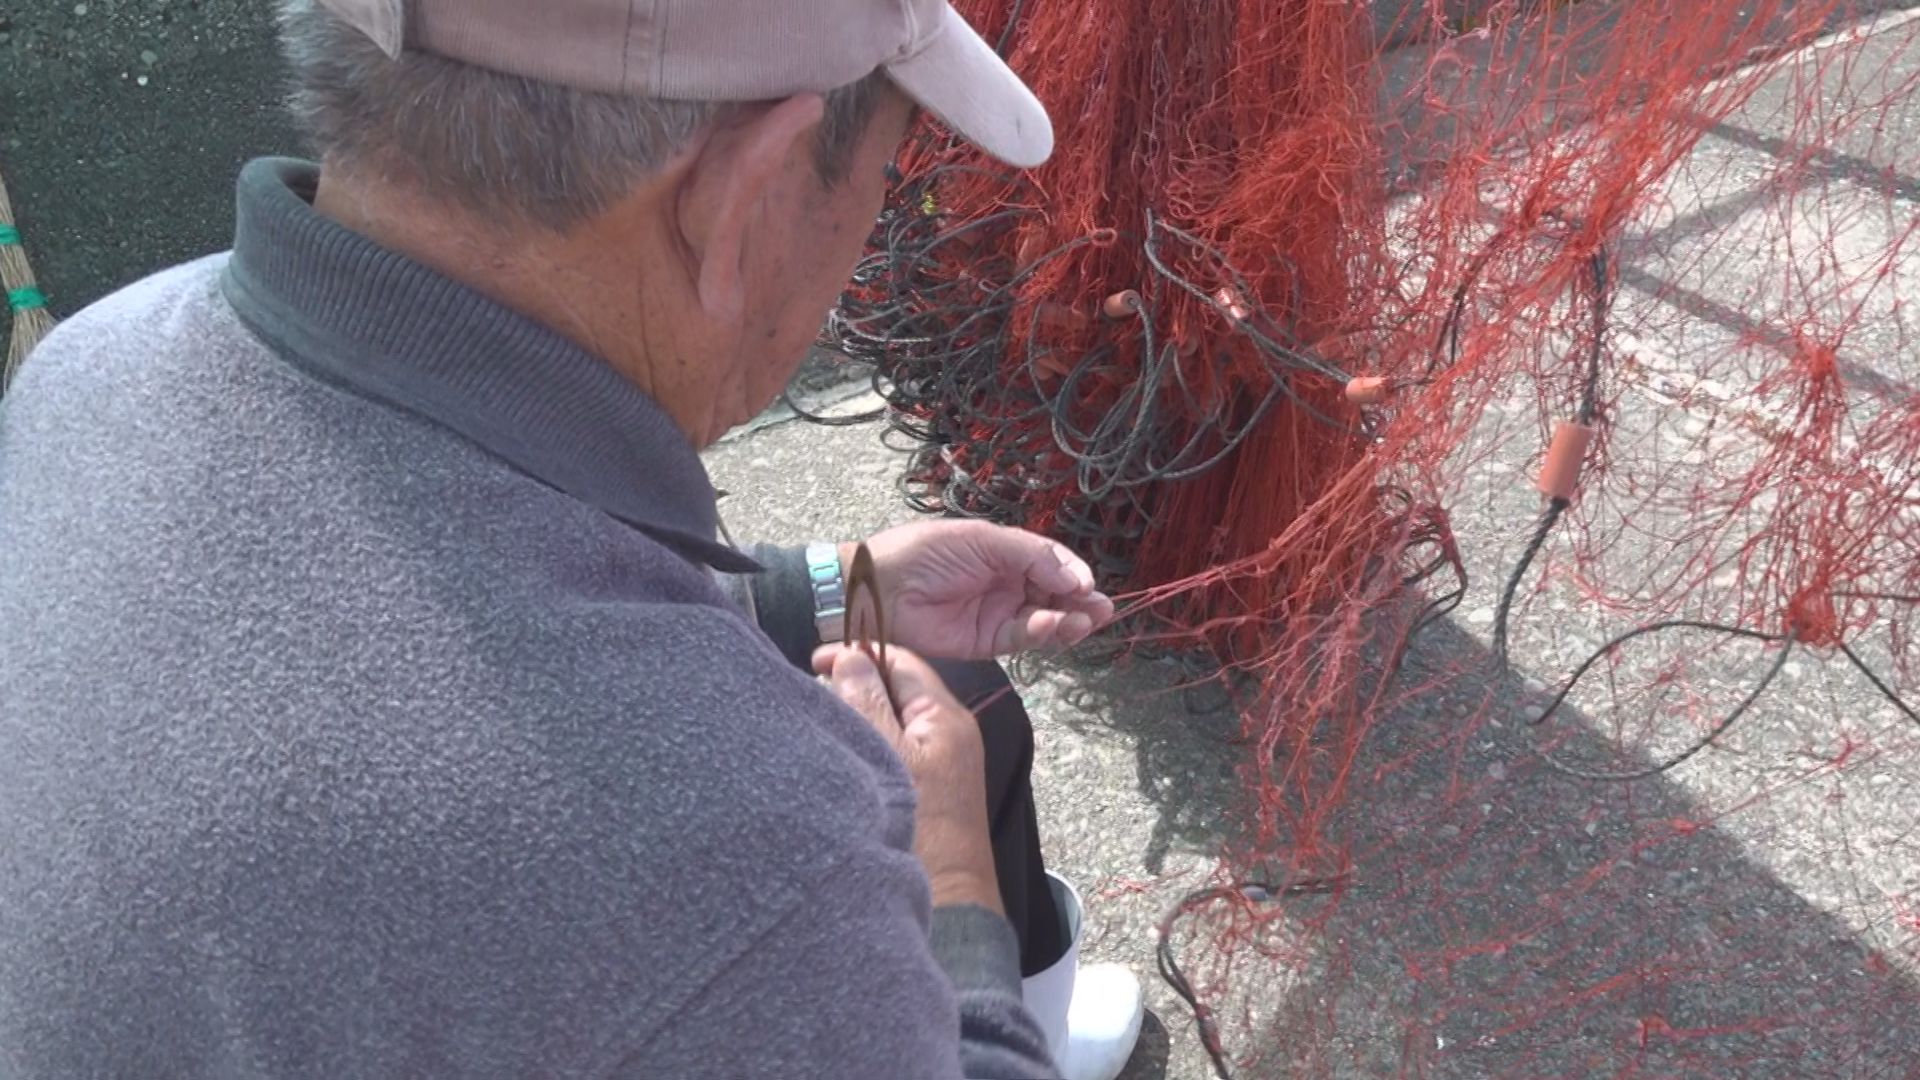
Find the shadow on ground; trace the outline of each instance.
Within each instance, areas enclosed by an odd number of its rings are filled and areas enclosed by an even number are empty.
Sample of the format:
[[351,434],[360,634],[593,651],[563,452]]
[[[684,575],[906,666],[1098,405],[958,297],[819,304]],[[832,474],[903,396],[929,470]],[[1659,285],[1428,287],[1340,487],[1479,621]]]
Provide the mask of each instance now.
[[[1352,769],[1352,791],[1331,833],[1351,861],[1351,885],[1337,896],[1251,906],[1236,918],[1221,904],[1196,913],[1176,933],[1177,952],[1195,980],[1211,985],[1228,1047],[1244,1076],[1600,1077],[1909,1077],[1920,1054],[1920,994],[1889,960],[1861,943],[1839,920],[1803,899],[1708,820],[1712,813],[1669,777],[1620,786],[1570,779],[1541,766],[1518,680],[1494,677],[1480,641],[1447,623],[1421,635],[1401,682],[1426,687],[1370,731]],[[1062,664],[1036,675],[1067,673],[1075,703],[1097,724],[1135,739],[1143,791],[1158,813],[1146,867],[1161,874],[1168,849],[1216,849],[1246,798],[1234,770],[1253,756],[1233,717],[1176,690],[1171,664],[1119,664],[1101,677]],[[1128,1077],[1160,1076],[1149,1064],[1137,1059]],[[1182,1032],[1193,1019],[1167,1013],[1165,1023]]]

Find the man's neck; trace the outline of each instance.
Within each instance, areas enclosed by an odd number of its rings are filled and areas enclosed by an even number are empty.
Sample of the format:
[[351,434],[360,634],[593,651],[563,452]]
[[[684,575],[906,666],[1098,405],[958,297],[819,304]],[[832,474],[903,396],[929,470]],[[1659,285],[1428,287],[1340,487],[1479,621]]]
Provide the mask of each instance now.
[[672,310],[650,311],[644,259],[633,257],[647,245],[611,243],[600,231],[583,229],[564,234],[478,221],[463,212],[413,195],[398,186],[363,184],[323,166],[314,202],[316,211],[350,229],[437,272],[542,325],[594,354],[655,399],[697,446],[711,440],[714,423],[711,390],[684,364],[662,363],[655,358],[676,356],[671,334],[675,319]]

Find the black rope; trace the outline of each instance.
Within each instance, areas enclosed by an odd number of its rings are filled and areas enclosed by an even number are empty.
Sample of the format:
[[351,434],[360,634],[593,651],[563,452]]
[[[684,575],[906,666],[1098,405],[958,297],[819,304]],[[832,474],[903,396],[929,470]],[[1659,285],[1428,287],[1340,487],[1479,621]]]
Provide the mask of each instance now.
[[1780,644],[1781,648],[1766,673],[1738,704],[1723,717],[1705,734],[1677,754],[1643,768],[1615,771],[1590,770],[1566,762],[1546,748],[1537,748],[1537,752],[1550,767],[1573,778],[1595,781],[1628,782],[1649,778],[1674,769],[1716,741],[1744,715],[1772,683],[1783,667],[1792,651],[1793,639],[1732,626],[1688,620],[1671,620],[1634,628],[1607,642],[1576,669],[1548,707],[1528,722],[1533,726],[1543,724],[1562,704],[1583,675],[1604,657],[1630,640],[1669,629],[1684,628],[1704,630]]
[[874,422],[883,418],[887,411],[885,406],[864,412],[840,417],[836,417],[813,413],[801,407],[793,397],[790,390],[782,390],[780,400],[795,416],[807,422],[823,426],[856,426]]
[[1910,706],[1878,675],[1866,664],[1850,646],[1842,642],[1838,647],[1856,669],[1869,680],[1876,690],[1897,707],[1908,720],[1920,726],[1920,715]]
[[[1565,775],[1587,781],[1630,782],[1656,776],[1674,769],[1714,743],[1738,722],[1773,683],[1799,640],[1794,633],[1771,634],[1743,627],[1693,620],[1670,620],[1635,627],[1607,641],[1577,666],[1545,709],[1529,720],[1529,727],[1539,728],[1560,709],[1584,675],[1601,660],[1636,639],[1670,629],[1689,629],[1707,631],[1780,645],[1772,664],[1742,699],[1704,734],[1678,753],[1641,768],[1607,771],[1573,765],[1545,746],[1534,746],[1545,765]],[[1613,285],[1608,254],[1603,247],[1590,256],[1589,301],[1592,327],[1575,415],[1579,424],[1592,426],[1599,416],[1599,395]],[[1496,608],[1491,649],[1499,667],[1510,667],[1509,628],[1513,605],[1526,575],[1571,504],[1567,498],[1551,497],[1504,585]],[[1449,350],[1448,364],[1457,361],[1466,292],[1490,256],[1491,248],[1470,270],[1455,299],[1435,347]],[[1920,716],[1850,648],[1842,642],[1838,647],[1875,688],[1911,720],[1920,725]],[[1873,598],[1900,600],[1906,597],[1873,594]]]
[[1198,890],[1188,894],[1167,911],[1159,923],[1156,956],[1158,972],[1171,990],[1185,1003],[1194,1016],[1201,1042],[1220,1080],[1232,1080],[1232,1071],[1212,1009],[1201,1000],[1179,965],[1173,946],[1173,931],[1180,920],[1198,908],[1225,899],[1235,899],[1250,903],[1261,904],[1304,895],[1333,893],[1348,884],[1348,874],[1309,879],[1282,886],[1264,882],[1243,882]]
[[[917,509],[1022,524],[1038,493],[1049,495],[1056,534],[1092,561],[1104,587],[1122,586],[1133,572],[1132,548],[1169,487],[1224,467],[1282,401],[1365,446],[1374,424],[1333,415],[1347,374],[1300,343],[1256,302],[1249,282],[1211,242],[1148,213],[1137,232],[1098,230],[1018,261],[1006,253],[1014,232],[1039,226],[1041,200],[1021,178],[995,173],[1010,189],[998,211],[967,221],[951,222],[941,206],[941,189],[952,179],[980,174],[978,166],[946,164],[895,182],[851,285],[830,318],[823,342],[854,360],[873,364],[891,445],[912,447],[908,499]],[[1111,244],[1137,247],[1148,279],[1131,283],[1141,298],[1137,308],[1118,320],[1083,311],[1072,316],[1104,327],[1084,350],[1068,356],[1047,321],[1055,309],[1023,298],[1022,288],[1038,273]],[[1192,345],[1163,339],[1165,305],[1181,295],[1199,298],[1228,326],[1237,351],[1256,363],[1228,389],[1216,377],[1199,383],[1195,374],[1218,367],[1221,357],[1182,353]]]

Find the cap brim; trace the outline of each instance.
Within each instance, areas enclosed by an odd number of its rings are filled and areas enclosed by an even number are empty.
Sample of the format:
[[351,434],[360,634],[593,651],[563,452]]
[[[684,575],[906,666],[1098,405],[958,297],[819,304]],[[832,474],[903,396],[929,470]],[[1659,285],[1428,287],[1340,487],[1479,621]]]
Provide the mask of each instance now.
[[950,4],[942,4],[942,23],[926,47],[912,57],[886,65],[886,72],[901,90],[937,117],[955,133],[988,154],[1016,168],[1030,168],[1046,162],[1053,149],[1053,129],[1045,109],[1034,94]]

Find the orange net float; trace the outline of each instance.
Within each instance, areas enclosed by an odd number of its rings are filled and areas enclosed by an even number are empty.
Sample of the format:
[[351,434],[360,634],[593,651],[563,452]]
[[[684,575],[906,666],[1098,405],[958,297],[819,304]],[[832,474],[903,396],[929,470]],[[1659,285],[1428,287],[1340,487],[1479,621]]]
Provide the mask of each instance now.
[[1213,299],[1234,321],[1244,321],[1249,317],[1250,311],[1238,290],[1228,287],[1223,287],[1214,294]]
[[1355,378],[1348,381],[1344,388],[1343,394],[1347,401],[1356,405],[1376,405],[1386,400],[1390,392],[1390,386],[1385,378],[1373,376]]
[[1536,483],[1537,489],[1549,499],[1570,503],[1574,500],[1585,457],[1595,437],[1595,430],[1592,426],[1572,421],[1560,421],[1557,425]]
[[1139,313],[1141,309],[1141,297],[1137,291],[1129,289],[1110,294],[1102,303],[1102,314],[1110,320],[1120,320],[1128,318]]
[[1023,269],[1034,266],[1047,253],[1047,241],[1038,231],[1030,233],[1020,242],[1016,255],[1016,265]]

